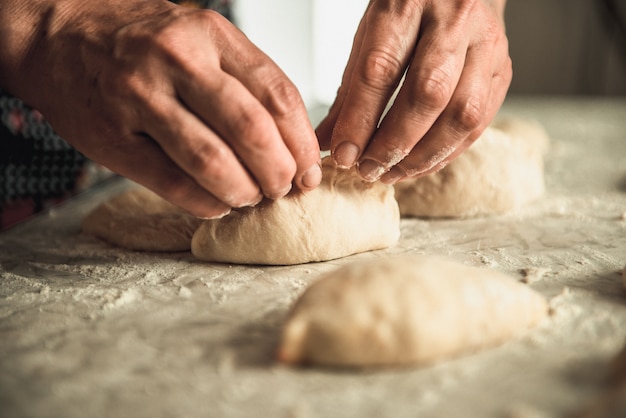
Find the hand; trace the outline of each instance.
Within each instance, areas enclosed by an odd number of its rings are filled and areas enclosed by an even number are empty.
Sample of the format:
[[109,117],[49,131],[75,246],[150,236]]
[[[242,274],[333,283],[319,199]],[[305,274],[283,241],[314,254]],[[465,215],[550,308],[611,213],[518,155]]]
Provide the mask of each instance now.
[[304,191],[316,187],[321,179],[319,146],[298,91],[279,68],[228,21],[215,12],[181,7],[163,0],[111,0],[92,2],[77,0],[42,0],[26,3],[16,0],[0,2],[0,14],[14,18],[0,18],[0,28],[13,35],[0,44],[0,79],[8,80],[6,89],[40,110],[60,135],[85,155],[117,172],[146,186],[177,205],[201,217],[218,217],[237,207],[256,204],[263,196],[278,198],[288,193],[293,184]]
[[[493,118],[503,102],[512,77],[511,61],[503,22],[504,0],[371,0],[357,31],[352,50],[337,97],[327,116],[316,129],[323,149],[330,149],[337,166],[349,167],[357,163],[361,176],[367,180],[393,183],[409,176],[424,175],[441,168],[471,145]],[[383,112],[406,70],[405,79],[392,106],[378,127]]]

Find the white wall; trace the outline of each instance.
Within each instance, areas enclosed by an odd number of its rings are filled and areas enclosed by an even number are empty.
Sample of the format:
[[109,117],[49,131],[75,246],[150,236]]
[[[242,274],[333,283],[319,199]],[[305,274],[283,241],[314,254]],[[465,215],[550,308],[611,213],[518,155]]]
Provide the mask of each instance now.
[[234,10],[236,23],[249,38],[275,61],[298,87],[308,107],[320,104],[328,105],[333,101],[349,54],[356,29],[367,4],[367,0],[234,0]]

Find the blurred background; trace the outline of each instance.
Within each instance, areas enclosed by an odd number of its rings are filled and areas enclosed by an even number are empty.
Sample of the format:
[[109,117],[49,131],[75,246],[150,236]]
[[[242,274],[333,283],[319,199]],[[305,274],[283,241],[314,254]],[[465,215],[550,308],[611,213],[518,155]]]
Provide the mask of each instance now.
[[[508,0],[505,18],[515,73],[509,94],[576,95],[626,95],[626,0]],[[299,87],[308,105],[331,103],[341,78],[358,22],[367,4],[367,0],[298,0],[234,0],[234,21],[255,43],[275,60]]]
[[615,95],[626,95],[626,0],[508,0],[505,18],[514,72],[510,93],[537,94]]

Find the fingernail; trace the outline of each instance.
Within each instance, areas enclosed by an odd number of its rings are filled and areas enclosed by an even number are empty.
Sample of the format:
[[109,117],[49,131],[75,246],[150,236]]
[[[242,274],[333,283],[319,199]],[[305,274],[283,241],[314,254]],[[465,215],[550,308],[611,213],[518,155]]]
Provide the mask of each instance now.
[[359,155],[360,149],[354,144],[350,142],[343,142],[336,147],[332,153],[334,161],[337,166],[341,168],[348,169],[352,167],[355,163]]
[[382,176],[386,169],[379,163],[373,160],[367,159],[359,163],[358,170],[360,175],[366,180],[372,182],[378,180]]
[[207,220],[211,220],[220,219],[230,214],[232,210],[231,208],[228,208],[226,211],[220,214],[208,216],[209,217],[199,217],[200,219]]
[[314,188],[318,186],[321,182],[322,176],[322,172],[321,168],[320,163],[317,163],[312,166],[303,174],[301,182],[304,187],[309,188]]
[[257,197],[244,206],[250,206],[254,207],[255,206],[263,200],[263,194],[259,193]]
[[392,168],[380,178],[381,182],[385,183],[386,184],[394,184],[403,178],[406,177],[406,173],[400,168],[396,166]]

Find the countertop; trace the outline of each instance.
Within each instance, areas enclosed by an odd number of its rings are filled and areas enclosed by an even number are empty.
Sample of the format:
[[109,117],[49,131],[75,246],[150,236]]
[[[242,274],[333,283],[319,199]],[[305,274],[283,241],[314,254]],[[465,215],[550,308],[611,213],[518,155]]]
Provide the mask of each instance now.
[[[607,378],[614,358],[626,342],[626,295],[620,274],[626,263],[626,98],[511,97],[500,113],[536,119],[544,125],[552,140],[546,163],[546,195],[514,214],[462,220],[402,219],[400,242],[392,248],[328,262],[282,267],[240,266],[199,262],[189,253],[144,253],[121,250],[80,233],[80,219],[99,203],[129,186],[126,180],[111,181],[0,235],[0,417],[251,417],[547,417],[578,416],[612,388]],[[549,299],[553,315],[528,334],[503,345],[429,367],[340,371],[315,368],[292,368],[276,363],[274,355],[281,327],[291,304],[317,276],[347,262],[399,253],[438,254],[463,263],[496,269],[528,283]],[[626,416],[626,405],[612,412]]]

